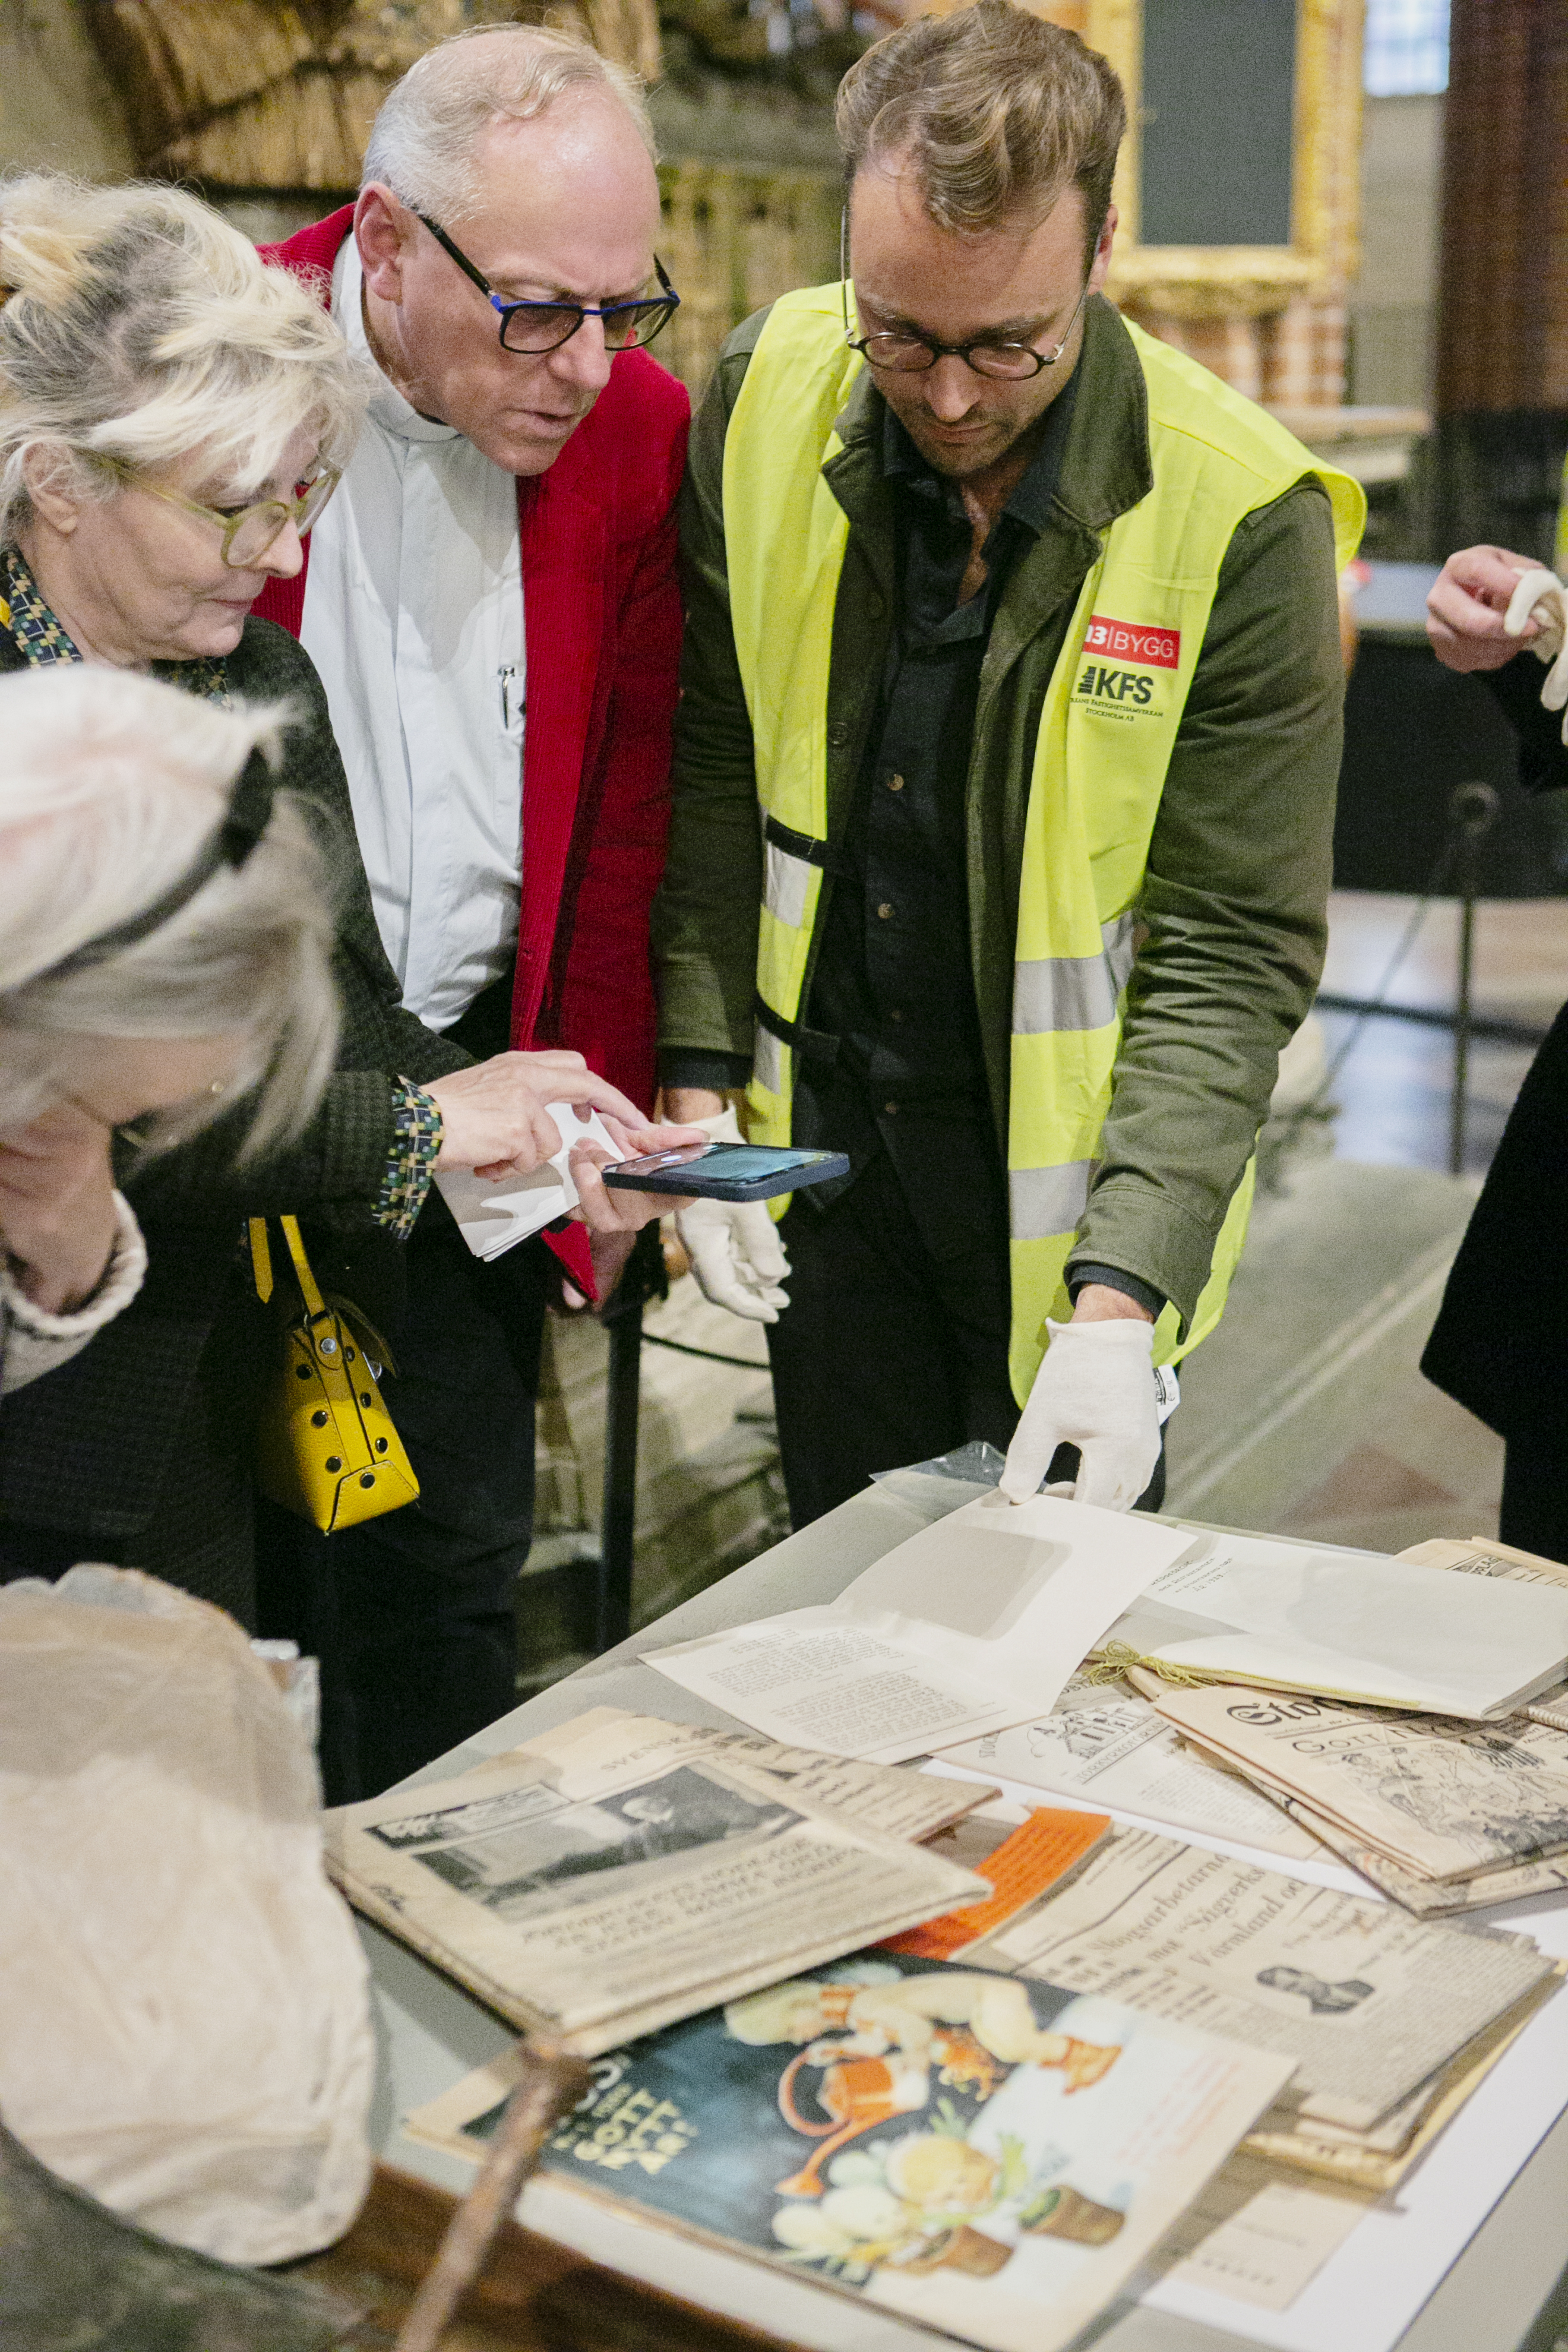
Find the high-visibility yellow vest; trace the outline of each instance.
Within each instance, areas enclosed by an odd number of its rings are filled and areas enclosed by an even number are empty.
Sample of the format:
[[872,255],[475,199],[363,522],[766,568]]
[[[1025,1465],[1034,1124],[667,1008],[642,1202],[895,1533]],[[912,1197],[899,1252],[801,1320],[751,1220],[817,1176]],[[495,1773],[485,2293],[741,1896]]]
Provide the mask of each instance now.
[[[1068,1313],[1063,1269],[1087,1202],[1111,1087],[1148,844],[1225,554],[1239,521],[1313,473],[1332,501],[1339,564],[1352,556],[1364,516],[1364,496],[1352,478],[1322,466],[1279,425],[1185,357],[1129,325],[1147,383],[1153,490],[1111,524],[1079,597],[1044,700],[1029,789],[1016,948],[1008,1134],[1014,1390],[1024,1400],[1045,1349],[1047,1316]],[[861,360],[845,346],[838,285],[790,293],[773,307],[728,425],[722,501],[733,635],[752,723],[766,850],[757,977],[760,1008],[747,1127],[755,1140],[789,1141],[794,1054],[787,1036],[798,1015],[826,857],[826,710],[834,610],[849,525],[821,469],[842,447],[835,426]],[[1217,1322],[1244,1235],[1253,1178],[1249,1168],[1230,1205],[1195,1313],[1184,1336],[1171,1307],[1159,1318],[1155,1360],[1169,1361],[1199,1342]]]

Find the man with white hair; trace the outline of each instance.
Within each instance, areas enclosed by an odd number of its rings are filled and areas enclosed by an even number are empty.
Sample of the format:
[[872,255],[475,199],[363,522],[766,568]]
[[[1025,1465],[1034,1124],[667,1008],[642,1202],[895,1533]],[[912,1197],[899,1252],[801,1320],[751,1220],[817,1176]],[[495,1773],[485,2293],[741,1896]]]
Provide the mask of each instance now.
[[[663,859],[680,619],[672,510],[682,471],[689,406],[683,388],[640,349],[668,320],[678,299],[654,252],[660,211],[650,128],[637,81],[578,41],[541,28],[497,26],[429,52],[388,95],[371,134],[359,200],[266,256],[315,278],[351,344],[377,373],[367,427],[335,498],[311,533],[300,580],[275,583],[258,609],[300,635],[324,681],[383,940],[411,1011],[480,1058],[509,1047],[567,1046],[645,1106],[655,1084],[647,917]],[[331,1587],[363,1684],[377,1649],[405,1653],[418,1623],[465,1613],[500,1624],[530,1541],[540,1305],[554,1252],[585,1291],[593,1279],[576,1233],[526,1244],[489,1266],[470,1257],[438,1197],[422,1210],[408,1249],[409,1305],[391,1403],[422,1485],[420,1506],[319,1544],[309,1530],[277,1529],[273,1571]],[[368,1793],[423,1759],[391,1723],[360,1726]]]

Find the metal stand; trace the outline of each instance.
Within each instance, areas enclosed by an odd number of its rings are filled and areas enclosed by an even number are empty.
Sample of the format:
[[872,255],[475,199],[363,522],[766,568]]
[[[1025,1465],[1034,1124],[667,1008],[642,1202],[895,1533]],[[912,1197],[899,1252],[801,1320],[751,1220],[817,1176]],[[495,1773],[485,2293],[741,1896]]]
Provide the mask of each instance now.
[[642,1228],[621,1279],[600,1316],[610,1339],[605,1408],[606,1440],[595,1601],[595,1655],[626,1639],[631,1631],[642,1322],[646,1304],[668,1296],[668,1283],[657,1222]]
[[1470,782],[1457,787],[1449,804],[1460,913],[1449,1123],[1449,1171],[1455,1176],[1464,1173],[1468,1056],[1474,1028],[1472,996],[1475,917],[1479,844],[1494,824],[1500,810],[1500,794],[1485,782]]

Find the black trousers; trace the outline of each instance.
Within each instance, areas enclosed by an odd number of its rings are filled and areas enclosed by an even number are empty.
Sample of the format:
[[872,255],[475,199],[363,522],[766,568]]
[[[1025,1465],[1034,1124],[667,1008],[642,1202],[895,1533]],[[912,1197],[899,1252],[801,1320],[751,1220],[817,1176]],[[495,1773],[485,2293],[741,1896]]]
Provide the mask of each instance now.
[[[825,1212],[797,1199],[780,1229],[790,1261],[789,1306],[767,1330],[782,1460],[792,1524],[797,1530],[862,1490],[874,1473],[934,1458],[978,1439],[1005,1452],[1019,1419],[1009,1380],[1010,1276],[1006,1238],[983,1230],[973,1249],[938,1259],[929,1248],[889,1160],[879,1151]],[[1163,1444],[1154,1475],[1137,1507],[1157,1511],[1164,1499]],[[1048,1470],[1053,1480],[1077,1475],[1077,1449],[1059,1446]]]
[[1560,1412],[1528,1430],[1511,1430],[1506,1440],[1504,1476],[1500,1518],[1500,1537],[1504,1543],[1568,1563],[1568,1407],[1559,1400]]
[[342,1804],[377,1794],[516,1705],[516,1591],[532,1536],[535,1411],[543,1318],[553,1264],[542,1241],[529,1241],[489,1265],[472,1255],[438,1196],[431,1197],[406,1250],[407,1308],[395,1344],[399,1371],[384,1393],[422,1489],[416,1505],[328,1537],[264,1501],[259,1507],[256,1553],[261,1632],[294,1639],[321,1661],[323,1712],[321,1765],[327,1801]]

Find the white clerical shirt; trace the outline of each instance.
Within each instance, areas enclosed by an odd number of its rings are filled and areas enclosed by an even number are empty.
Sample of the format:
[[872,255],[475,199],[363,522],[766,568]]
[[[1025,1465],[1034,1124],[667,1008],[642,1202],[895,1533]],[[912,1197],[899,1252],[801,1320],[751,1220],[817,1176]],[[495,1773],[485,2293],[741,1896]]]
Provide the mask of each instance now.
[[[510,970],[516,951],[521,880],[525,656],[516,481],[452,428],[421,416],[379,372],[364,430],[342,482],[312,530],[301,636],[326,689],[381,935],[410,1009],[437,1030],[449,1026],[485,987]],[[334,265],[331,311],[354,352],[374,370],[363,324],[361,262],[351,234]]]

